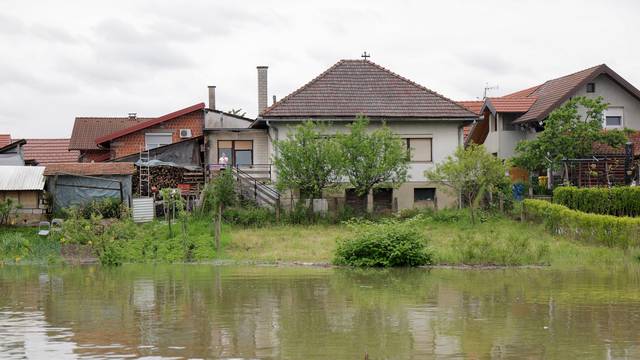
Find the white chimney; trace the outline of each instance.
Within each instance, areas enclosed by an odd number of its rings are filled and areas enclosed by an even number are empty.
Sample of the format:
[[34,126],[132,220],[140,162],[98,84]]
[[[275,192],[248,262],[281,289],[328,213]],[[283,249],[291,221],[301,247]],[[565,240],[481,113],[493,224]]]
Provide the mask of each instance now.
[[209,109],[214,110],[215,110],[215,92],[216,86],[208,86],[208,91],[209,105]]
[[267,74],[268,66],[257,66],[258,76],[258,114],[261,114],[267,107],[268,98],[267,89]]

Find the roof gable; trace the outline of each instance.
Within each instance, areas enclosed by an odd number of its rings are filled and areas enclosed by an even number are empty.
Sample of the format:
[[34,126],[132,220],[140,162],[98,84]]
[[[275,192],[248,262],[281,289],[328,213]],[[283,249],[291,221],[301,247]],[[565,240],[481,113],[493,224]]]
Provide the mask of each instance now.
[[151,120],[151,118],[108,117],[76,117],[68,149],[71,150],[99,150],[95,139],[146,121]]
[[455,118],[475,118],[476,115],[457,103],[435,92],[390,71],[368,60],[341,60],[311,81],[265,110],[261,113],[262,118],[281,117],[353,117],[359,114],[375,117]]
[[148,120],[137,124],[109,134],[96,138],[95,141],[96,144],[100,144],[123,136],[141,130],[145,129],[190,113],[195,111],[204,110],[206,104],[200,103],[165,115],[160,117]]

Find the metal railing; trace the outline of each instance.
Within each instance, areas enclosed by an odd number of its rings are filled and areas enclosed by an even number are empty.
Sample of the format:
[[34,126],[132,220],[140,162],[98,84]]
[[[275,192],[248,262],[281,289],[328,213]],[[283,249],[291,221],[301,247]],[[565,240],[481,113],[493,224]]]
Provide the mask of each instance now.
[[241,187],[241,194],[243,189],[250,194],[254,201],[258,202],[261,200],[272,206],[279,212],[281,194],[277,191],[259,180],[237,166],[231,167],[232,173],[240,185]]

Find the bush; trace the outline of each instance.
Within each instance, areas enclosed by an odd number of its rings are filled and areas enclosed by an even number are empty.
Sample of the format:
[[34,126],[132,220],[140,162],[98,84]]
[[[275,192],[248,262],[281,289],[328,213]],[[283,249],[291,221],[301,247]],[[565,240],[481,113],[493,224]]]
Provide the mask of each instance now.
[[541,200],[525,199],[523,212],[528,219],[542,222],[548,230],[555,234],[565,236],[583,242],[622,248],[626,249],[630,246],[638,246],[640,242],[640,218],[622,217],[587,213],[570,209],[562,205],[556,204]]
[[426,265],[432,263],[432,257],[425,247],[425,240],[415,225],[410,221],[402,223],[392,220],[388,220],[380,223],[374,223],[366,221],[351,223],[347,225],[353,229],[353,236],[339,240],[334,259],[334,264],[361,267],[393,267]]
[[567,207],[571,209],[590,213],[621,216],[630,216],[634,217],[640,215],[640,187],[631,187],[627,186],[623,187],[603,188],[579,188],[569,186],[565,187],[559,187],[554,190],[553,195],[554,202]]
[[270,225],[276,222],[274,211],[263,207],[248,207],[246,208],[234,208],[226,209],[223,214],[223,219],[226,223],[248,227],[252,226],[259,227]]

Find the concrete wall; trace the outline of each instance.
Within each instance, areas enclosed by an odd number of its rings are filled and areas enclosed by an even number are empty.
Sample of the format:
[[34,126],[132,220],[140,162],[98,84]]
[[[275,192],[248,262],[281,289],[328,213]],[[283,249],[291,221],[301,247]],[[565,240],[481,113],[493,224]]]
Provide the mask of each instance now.
[[246,120],[220,112],[207,110],[205,114],[204,123],[205,129],[232,129],[247,128],[251,125],[252,121]]

